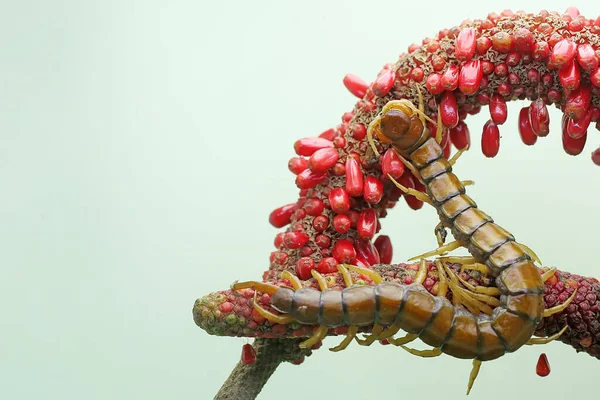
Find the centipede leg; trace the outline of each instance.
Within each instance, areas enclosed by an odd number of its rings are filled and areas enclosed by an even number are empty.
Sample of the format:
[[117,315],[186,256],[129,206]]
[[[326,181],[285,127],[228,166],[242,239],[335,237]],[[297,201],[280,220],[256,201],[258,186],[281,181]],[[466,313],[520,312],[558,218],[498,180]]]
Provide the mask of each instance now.
[[554,276],[556,272],[556,268],[552,268],[542,274],[542,281],[545,282],[550,278]]
[[289,315],[277,315],[271,312],[266,310],[259,305],[257,299],[257,292],[255,292],[254,295],[253,307],[259,314],[268,320],[273,323],[285,325],[290,323],[295,320]]
[[411,258],[407,261],[412,261],[418,259],[425,258],[433,256],[441,256],[447,252],[455,250],[463,246],[459,241],[454,241],[439,247],[435,250],[418,255]]
[[487,304],[489,304],[495,307],[500,304],[499,300],[493,297],[481,294],[473,293],[459,286],[460,284],[459,277],[452,272],[446,265],[442,263],[442,268],[440,271],[440,275],[448,273],[449,277],[449,281],[448,284],[452,290],[456,303],[464,305],[470,312],[476,315],[483,313],[488,315],[492,313],[492,308]]
[[389,338],[388,341],[393,345],[398,346],[402,346],[411,342],[418,338],[418,334],[406,334],[405,336],[398,338]]
[[421,259],[420,266],[415,277],[414,282],[419,284],[423,284],[423,283],[427,277],[428,267],[427,262],[425,259]]
[[299,344],[299,347],[302,348],[306,349],[307,348],[311,348],[325,337],[328,331],[328,327],[322,325],[315,331],[314,335],[305,341]]
[[474,293],[480,294],[491,297],[493,300],[487,304],[495,306],[499,305],[499,301],[496,305],[496,297],[500,296],[500,290],[496,287],[475,286],[466,281],[457,274],[452,270],[448,267],[448,272],[452,274],[469,290]]
[[405,346],[399,346],[409,353],[420,357],[426,358],[437,357],[444,353],[442,353],[441,349],[437,348],[435,348],[428,350],[419,350],[411,348],[409,348]]
[[448,289],[448,284],[444,273],[443,272],[443,267],[441,262],[438,258],[436,261],[435,259],[435,264],[438,271],[439,280],[438,287],[437,296],[444,297],[448,296],[447,295]]
[[353,280],[348,270],[343,264],[339,264],[337,267],[338,270],[342,276],[346,287],[351,287],[353,284]]
[[481,365],[482,365],[482,361],[475,359],[473,361],[473,365],[472,369],[470,373],[467,391],[467,393],[465,394],[469,395],[475,381],[479,373]]
[[543,315],[544,318],[563,311],[573,300],[577,292],[577,289],[575,289],[572,294],[563,304],[549,308],[544,310]]
[[442,107],[438,106],[437,121],[437,126],[435,135],[436,141],[439,145],[441,143],[443,136],[443,128],[442,117],[441,108]]
[[388,178],[400,189],[405,193],[409,195],[411,195],[415,197],[419,200],[425,203],[432,205],[432,202],[428,195],[424,193],[412,188],[408,188],[404,186],[395,180],[391,175],[392,174],[388,174]]
[[534,262],[538,262],[541,266],[542,263],[540,259],[536,253],[530,248],[527,245],[520,243],[517,244],[524,249],[526,253],[528,253],[531,258]]
[[394,336],[401,328],[399,325],[393,324],[387,328],[379,335],[378,340],[381,340],[388,339]]
[[383,279],[380,274],[373,270],[366,268],[348,264],[344,264],[345,269],[346,268],[367,276],[371,278],[376,285],[382,283]]
[[328,285],[326,280],[325,280],[324,276],[315,270],[311,270],[311,274],[313,277],[318,283],[321,291],[324,291],[328,289]]
[[447,232],[445,227],[441,221],[440,223],[438,223],[434,229],[434,233],[436,237],[438,245],[438,247],[444,246],[447,235]]
[[290,271],[286,270],[284,271],[283,271],[281,275],[281,279],[285,279],[289,280],[292,286],[295,290],[297,290],[303,287],[299,278],[291,273]]
[[358,331],[358,327],[356,326],[350,326],[347,332],[346,336],[343,340],[339,345],[329,349],[331,350],[329,351],[336,352],[337,352],[345,349],[352,341],[355,337]]
[[411,172],[422,184],[423,180],[420,174],[420,173],[415,166],[400,153],[396,150],[394,149],[395,152],[398,157],[402,162]]
[[369,346],[376,341],[384,329],[384,327],[378,324],[374,324],[372,332],[368,335],[365,335],[365,339],[360,339],[357,337],[356,339],[357,343],[358,343],[363,346]]
[[472,180],[464,180],[462,181],[461,182],[461,183],[464,187],[469,186],[471,186],[475,184],[476,183]]
[[565,325],[560,331],[555,334],[548,337],[542,338],[533,338],[529,339],[526,343],[528,345],[540,345],[547,344],[557,339],[567,330],[568,326],[569,325]]
[[466,146],[465,148],[461,149],[451,157],[448,161],[451,166],[453,166],[463,153],[466,151]]

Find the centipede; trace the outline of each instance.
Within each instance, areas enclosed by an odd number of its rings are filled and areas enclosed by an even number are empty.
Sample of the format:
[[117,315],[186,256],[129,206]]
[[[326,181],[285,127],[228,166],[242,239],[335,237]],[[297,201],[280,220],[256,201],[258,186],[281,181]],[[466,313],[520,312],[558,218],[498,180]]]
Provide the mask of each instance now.
[[[518,130],[522,141],[529,146],[549,135],[548,104],[563,110],[562,145],[570,156],[582,154],[590,124],[600,120],[599,24],[571,8],[564,13],[543,12],[536,14],[506,11],[446,29],[412,46],[393,64],[386,64],[371,85],[352,75],[344,78],[344,85],[360,99],[352,111],[343,115],[341,124],[313,138],[299,139],[294,145],[295,155],[287,166],[295,176],[300,193],[299,201],[276,209],[268,218],[273,226],[288,229],[278,234],[263,281],[237,282],[230,287],[235,293],[253,293],[252,310],[273,326],[316,326],[299,346],[309,349],[339,327],[349,327],[342,342],[330,350],[342,351],[354,341],[365,346],[384,340],[420,357],[437,357],[443,354],[473,361],[466,392],[470,392],[483,362],[492,361],[527,344],[545,344],[569,334],[566,326],[545,337],[532,337],[541,319],[564,311],[574,300],[577,290],[558,306],[546,308],[543,301],[544,283],[553,278],[553,272],[538,269],[539,256],[479,208],[466,191],[470,181],[462,181],[453,173],[453,166],[471,145],[464,119],[489,105],[491,118],[482,130],[482,149],[485,156],[492,158],[499,152],[498,131],[507,119],[506,102],[529,99],[533,103],[520,111]],[[374,240],[381,220],[402,196],[414,211],[426,204],[434,206],[440,220],[434,231],[439,248],[412,258],[420,264],[412,283],[389,282],[371,268],[391,262],[391,247],[385,240]],[[450,267],[454,262],[491,279],[488,286],[469,285]],[[426,282],[430,256],[440,277],[435,291]],[[417,338],[433,348],[418,351],[406,346]],[[454,257],[447,254],[463,246],[471,257]],[[271,310],[260,305],[259,293],[267,295]],[[277,337],[295,337],[293,328],[285,328]],[[201,327],[210,326],[204,316],[194,317]],[[592,152],[592,161],[600,165],[600,149]],[[449,229],[455,240],[445,244],[445,229]],[[344,281],[343,289],[334,283],[339,275]],[[362,340],[358,335],[364,327],[370,328]],[[360,282],[361,276],[369,279],[369,285]],[[459,151],[450,157],[451,146]],[[402,329],[406,335],[395,337]]]

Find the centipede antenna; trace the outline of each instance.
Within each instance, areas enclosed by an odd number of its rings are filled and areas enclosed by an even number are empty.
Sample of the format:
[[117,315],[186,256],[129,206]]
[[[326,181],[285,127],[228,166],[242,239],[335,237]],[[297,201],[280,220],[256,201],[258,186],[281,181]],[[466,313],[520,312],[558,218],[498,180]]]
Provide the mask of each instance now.
[[373,138],[373,130],[375,129],[379,129],[380,117],[376,117],[369,125],[367,129],[367,140],[376,156],[379,157],[380,155],[375,145]]
[[472,369],[470,373],[467,391],[467,393],[465,394],[469,395],[475,381],[479,373],[482,363],[482,361],[475,359],[473,361],[473,365]]
[[290,282],[295,291],[303,287],[301,282],[297,276],[292,274],[290,271],[286,270],[284,271],[283,271],[281,275],[281,279],[286,279],[290,281]]
[[549,343],[557,339],[567,330],[568,326],[569,325],[565,325],[560,331],[555,334],[545,338],[533,338],[529,339],[526,343],[528,345],[541,345]]
[[432,251],[424,253],[420,255],[412,257],[407,261],[412,261],[418,259],[425,258],[433,256],[441,256],[446,253],[457,249],[463,246],[459,241],[453,241]]
[[256,290],[254,294],[253,305],[254,309],[262,316],[268,320],[273,323],[284,325],[289,324],[295,320],[289,315],[277,315],[271,312],[266,310],[259,305],[257,299],[257,294]]
[[300,348],[305,349],[311,348],[325,337],[328,331],[328,327],[323,325],[320,325],[315,332],[313,336],[301,343],[299,345]]
[[560,312],[567,308],[568,306],[573,300],[577,292],[577,287],[573,292],[572,294],[563,304],[549,308],[544,310],[543,315],[544,319],[545,318],[549,316]]
[[356,326],[350,326],[347,332],[346,336],[339,345],[329,349],[333,352],[338,352],[347,348],[347,347],[352,341],[355,337],[358,331],[358,327]]
[[432,205],[432,202],[430,198],[424,193],[412,188],[408,188],[404,186],[398,182],[393,178],[391,174],[388,174],[388,178],[400,189],[405,193],[413,196],[425,203]]

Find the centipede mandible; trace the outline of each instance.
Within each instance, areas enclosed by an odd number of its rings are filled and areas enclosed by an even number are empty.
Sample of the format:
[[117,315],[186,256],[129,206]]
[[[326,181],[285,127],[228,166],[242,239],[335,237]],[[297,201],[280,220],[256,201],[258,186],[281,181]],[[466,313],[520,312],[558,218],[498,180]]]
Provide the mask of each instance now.
[[[557,340],[600,360],[600,285],[598,281],[543,266],[534,249],[518,240],[519,235],[492,218],[493,210],[482,211],[466,191],[473,182],[459,178],[452,169],[462,154],[476,146],[466,121],[469,115],[488,112],[490,117],[479,136],[478,145],[485,156],[493,159],[500,150],[500,131],[517,131],[525,146],[551,138],[549,109],[552,105],[562,111],[560,139],[567,157],[587,154],[593,164],[600,166],[600,148],[584,153],[590,128],[600,129],[600,18],[588,19],[571,6],[564,13],[543,11],[537,14],[505,10],[478,20],[469,20],[410,46],[395,63],[386,64],[370,84],[351,73],[342,79],[345,86],[358,99],[353,109],[342,115],[341,123],[317,136],[297,140],[288,167],[299,190],[299,200],[273,210],[268,220],[276,229],[286,229],[276,235],[268,269],[259,280],[244,280],[198,299],[192,311],[196,324],[211,335],[255,338],[260,341],[289,340],[291,351],[285,360],[300,365],[329,335],[342,337],[332,352],[342,351],[354,343],[362,346],[391,345],[420,357],[448,356],[473,361],[467,384],[467,394],[476,387],[476,378],[483,365],[527,345],[538,346]],[[408,264],[392,264],[392,242],[388,236],[378,235],[382,220],[392,208],[403,203],[413,210],[434,207],[440,222],[431,230],[438,248],[410,259]],[[244,345],[240,368],[251,368],[260,356],[250,344]],[[510,126],[507,103],[514,100],[529,101]],[[420,351],[408,345],[418,338],[431,348]],[[455,256],[450,253],[462,246],[471,256]],[[585,321],[568,316],[585,311]],[[449,232],[455,240],[447,242]]]

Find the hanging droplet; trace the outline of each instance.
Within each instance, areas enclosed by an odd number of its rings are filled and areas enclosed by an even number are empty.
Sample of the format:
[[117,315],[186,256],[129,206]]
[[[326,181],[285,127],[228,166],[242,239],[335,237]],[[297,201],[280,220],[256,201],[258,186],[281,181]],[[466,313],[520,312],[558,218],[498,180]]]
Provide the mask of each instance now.
[[536,372],[538,376],[543,377],[547,377],[550,373],[550,366],[547,357],[545,353],[542,353],[539,357],[536,368]]
[[244,344],[242,348],[241,361],[243,364],[247,365],[251,365],[255,363],[256,361],[256,354],[255,350],[251,344]]

